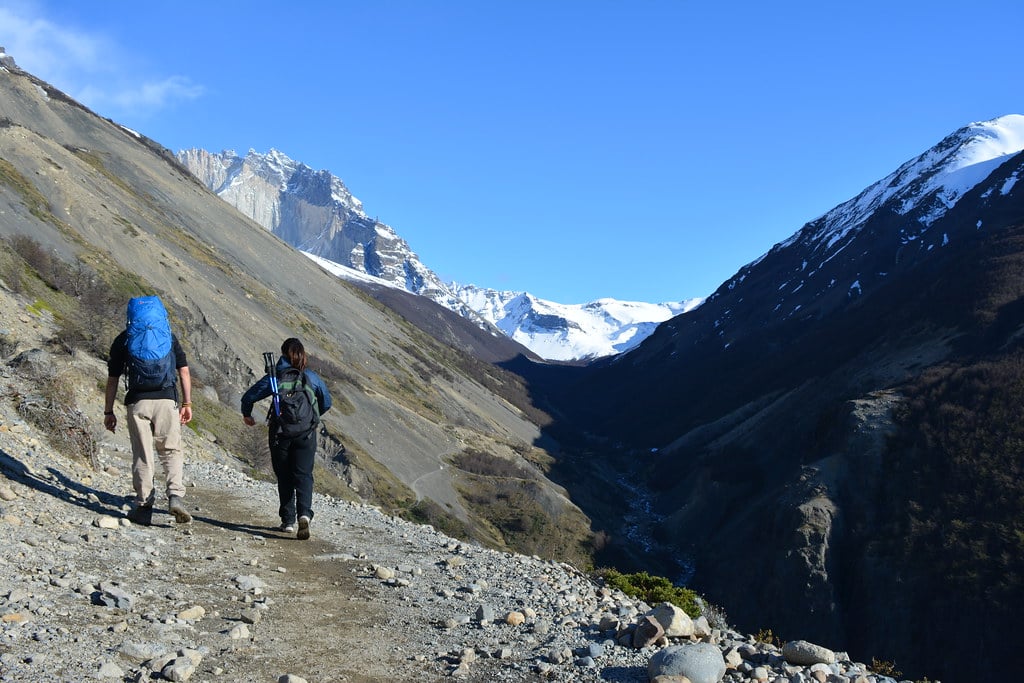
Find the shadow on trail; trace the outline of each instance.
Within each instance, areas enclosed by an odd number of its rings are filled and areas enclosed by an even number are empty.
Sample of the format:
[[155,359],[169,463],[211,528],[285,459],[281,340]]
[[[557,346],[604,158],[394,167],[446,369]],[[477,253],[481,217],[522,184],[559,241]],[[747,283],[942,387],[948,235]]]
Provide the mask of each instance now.
[[121,506],[128,502],[128,497],[88,486],[70,478],[51,466],[46,469],[48,475],[44,476],[31,471],[25,464],[5,451],[0,450],[0,468],[10,480],[18,482],[38,492],[77,506],[95,513],[116,516],[122,516]]
[[295,540],[294,535],[290,535],[280,531],[276,526],[270,526],[249,524],[237,522],[233,522],[195,514],[193,512],[193,523],[201,523],[227,530],[258,536],[269,539]]

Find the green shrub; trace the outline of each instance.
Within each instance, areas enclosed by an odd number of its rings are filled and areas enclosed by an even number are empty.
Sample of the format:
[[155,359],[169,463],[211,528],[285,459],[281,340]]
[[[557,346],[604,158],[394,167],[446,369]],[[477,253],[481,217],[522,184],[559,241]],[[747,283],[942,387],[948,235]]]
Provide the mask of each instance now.
[[669,602],[680,608],[692,618],[698,618],[701,614],[697,593],[689,589],[673,585],[671,581],[664,577],[650,575],[646,572],[623,574],[614,569],[600,570],[599,574],[607,586],[620,590],[626,595],[640,599],[651,606],[664,602]]

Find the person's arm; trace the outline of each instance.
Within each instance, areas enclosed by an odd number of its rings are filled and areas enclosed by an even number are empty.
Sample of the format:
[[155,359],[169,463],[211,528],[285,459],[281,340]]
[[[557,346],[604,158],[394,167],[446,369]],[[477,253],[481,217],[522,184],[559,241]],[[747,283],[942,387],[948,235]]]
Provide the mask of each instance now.
[[269,376],[265,375],[245,392],[241,399],[241,409],[244,423],[249,426],[257,424],[252,416],[252,410],[255,403],[271,395],[270,381]]
[[113,408],[118,388],[118,377],[108,376],[105,390],[104,411],[104,418],[103,423],[105,428],[112,433],[116,430],[117,418],[113,412]]
[[178,370],[181,382],[182,394],[182,402],[180,406],[180,418],[181,424],[186,424],[191,421],[193,415],[191,397],[191,385],[190,372],[188,366],[181,366]]

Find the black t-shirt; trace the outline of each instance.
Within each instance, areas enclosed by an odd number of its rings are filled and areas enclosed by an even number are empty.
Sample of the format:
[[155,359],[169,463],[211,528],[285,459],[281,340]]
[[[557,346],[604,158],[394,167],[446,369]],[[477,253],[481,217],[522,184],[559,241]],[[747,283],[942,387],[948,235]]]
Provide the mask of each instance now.
[[[108,376],[118,378],[124,373],[128,362],[127,339],[127,331],[122,331],[115,339],[111,345],[108,363]],[[166,399],[177,400],[177,377],[175,377],[175,384],[168,388],[148,391],[136,391],[129,387],[124,400],[125,406],[144,399]],[[176,370],[187,366],[186,356],[175,335],[172,334],[172,351],[174,355]]]

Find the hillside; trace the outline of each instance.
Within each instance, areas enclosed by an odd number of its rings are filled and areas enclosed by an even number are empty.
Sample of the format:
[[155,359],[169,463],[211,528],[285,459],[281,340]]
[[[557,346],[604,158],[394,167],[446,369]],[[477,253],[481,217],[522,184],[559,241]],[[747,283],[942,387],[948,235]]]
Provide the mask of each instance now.
[[[966,664],[1006,632],[1020,633],[1013,608],[1024,600],[1019,561],[1024,514],[1017,502],[1021,461],[1016,426],[1022,422],[1019,370],[1024,326],[1024,267],[1021,235],[1024,224],[1024,154],[1010,153],[966,166],[975,184],[953,193],[942,180],[961,181],[965,170],[924,164],[953,162],[978,139],[989,141],[1006,120],[967,126],[845,204],[808,225],[722,285],[700,308],[665,323],[633,353],[579,374],[556,402],[568,415],[550,428],[564,438],[583,421],[596,427],[561,459],[559,476],[599,526],[625,542],[608,549],[617,562],[637,561],[620,525],[624,506],[601,508],[580,496],[613,477],[647,490],[664,571],[677,570],[679,557],[691,560],[692,585],[722,599],[727,612],[746,628],[768,619],[782,636],[814,622],[816,639],[858,655],[868,652],[899,662],[912,675],[937,675],[956,682],[999,678],[991,659]],[[592,466],[596,459],[609,466],[605,473]]]
[[[103,357],[122,323],[127,298],[144,292],[161,294],[187,352],[197,390],[196,426],[227,448],[246,455],[256,466],[262,448],[244,430],[238,414],[240,393],[262,373],[262,352],[277,349],[284,337],[300,336],[314,357],[313,367],[326,379],[337,403],[324,422],[331,437],[322,442],[323,486],[353,498],[368,500],[496,547],[583,559],[589,553],[589,521],[544,474],[551,455],[537,445],[546,415],[533,408],[519,378],[462,350],[481,346],[477,341],[450,343],[463,335],[458,326],[442,321],[436,328],[448,337],[441,344],[399,314],[326,271],[202,187],[157,143],[94,114],[47,84],[10,65],[0,70],[0,239],[0,279],[57,317],[60,344]],[[509,471],[531,483],[511,503],[496,510],[489,493],[513,486]],[[479,463],[471,473],[457,467],[467,457]]]

